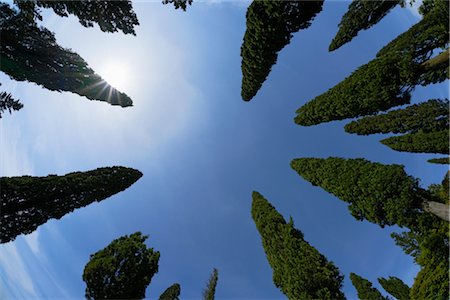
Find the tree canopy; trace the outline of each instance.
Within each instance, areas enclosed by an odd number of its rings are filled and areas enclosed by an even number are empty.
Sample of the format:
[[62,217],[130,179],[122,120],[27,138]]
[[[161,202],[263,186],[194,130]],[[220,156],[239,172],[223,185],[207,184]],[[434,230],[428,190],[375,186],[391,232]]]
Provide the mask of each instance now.
[[192,4],[193,0],[163,0],[163,4],[167,4],[172,3],[174,5],[175,9],[181,8],[184,12],[186,10],[187,6]]
[[410,299],[437,299],[441,300],[445,299],[449,299],[449,287],[448,283],[449,271],[448,257],[447,260],[437,261],[431,262],[421,269],[417,275],[415,279],[412,287],[410,291]]
[[0,177],[1,211],[1,228],[0,243],[6,243],[15,239],[18,235],[31,233],[39,226],[45,223],[50,219],[58,219],[78,208],[86,206],[95,201],[99,202],[126,189],[139,179],[143,174],[137,170],[123,167],[108,167],[85,172],[75,172],[61,176],[51,175],[44,177],[23,176],[19,177]]
[[443,157],[441,158],[437,158],[429,159],[428,161],[429,163],[440,164],[449,164],[450,162],[449,157]]
[[148,236],[143,236],[139,231],[130,235],[126,235],[114,240],[105,248],[91,255],[89,262],[85,266],[82,279],[83,278],[87,286],[85,295],[87,299],[144,299],[146,287],[150,284],[152,278],[158,271],[159,252],[147,247],[144,243]]
[[403,152],[424,153],[434,153],[449,154],[449,129],[433,132],[421,132],[411,133],[399,136],[395,136],[391,137],[381,140],[381,143],[391,148],[391,149]]
[[336,35],[333,39],[329,47],[329,51],[333,51],[339,48],[343,45],[351,41],[357,35],[359,31],[368,29],[379,22],[389,11],[399,4],[403,4],[404,0],[385,0],[377,1],[353,0],[349,6],[348,10],[342,18],[339,24],[339,29]]
[[159,300],[179,300],[179,297],[181,292],[181,288],[180,284],[176,283],[169,287],[159,296]]
[[218,271],[215,267],[207,283],[207,285],[204,291],[203,292],[203,299],[206,300],[214,300],[215,298],[215,293],[218,280]]
[[253,1],[249,7],[246,14],[246,30],[241,48],[242,65],[242,86],[241,93],[243,100],[250,101],[256,94],[269,74],[272,66],[276,63],[279,51],[289,44],[294,33],[301,29],[304,29],[309,27],[314,17],[322,10],[323,0],[319,1]]
[[257,192],[253,192],[252,213],[252,217],[261,236],[263,246],[269,263],[273,271],[273,280],[276,287],[280,288],[283,293],[290,299],[346,299],[341,290],[343,277],[336,266],[330,262],[316,249],[304,240],[303,233],[294,227],[293,220],[288,223],[283,218],[276,210],[262,195]]
[[359,299],[368,300],[388,300],[389,298],[382,295],[379,290],[372,286],[372,283],[366,279],[354,273],[350,273],[350,278],[354,287],[356,288],[358,297]]
[[402,280],[397,277],[393,276],[388,277],[390,278],[378,278],[378,281],[383,288],[385,290],[391,295],[395,297],[396,299],[401,300],[409,300],[410,298],[410,290],[409,286],[405,284]]

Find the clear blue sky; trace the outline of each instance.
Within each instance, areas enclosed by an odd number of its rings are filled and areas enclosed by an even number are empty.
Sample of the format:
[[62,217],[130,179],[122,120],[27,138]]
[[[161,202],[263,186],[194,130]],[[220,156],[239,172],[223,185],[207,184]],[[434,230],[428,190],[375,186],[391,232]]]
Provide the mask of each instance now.
[[[85,286],[81,276],[90,254],[100,250],[117,237],[139,231],[151,235],[146,244],[161,252],[159,270],[147,290],[147,297],[153,299],[175,281],[182,285],[181,299],[198,299],[214,266],[220,270],[216,295],[218,299],[276,299],[285,297],[272,283],[272,272],[266,260],[259,235],[250,216],[251,191],[258,190],[287,218],[291,216],[308,241],[337,265],[345,276],[344,291],[349,299],[356,299],[356,293],[348,278],[350,271],[366,277],[381,289],[376,281],[377,277],[398,276],[410,285],[418,269],[389,236],[394,228],[382,229],[372,223],[354,221],[343,202],[300,178],[288,165],[293,158],[338,156],[352,158],[362,157],[379,162],[404,164],[408,173],[419,178],[424,187],[441,181],[447,168],[425,162],[434,155],[411,154],[395,152],[379,143],[382,135],[363,137],[346,134],[343,129],[345,122],[333,122],[312,127],[301,127],[294,124],[295,110],[307,101],[341,81],[356,68],[370,60],[382,46],[420,19],[412,10],[397,8],[375,27],[362,33],[349,44],[331,54],[326,50],[349,3],[326,1],[323,9],[309,29],[296,33],[290,45],[283,49],[269,77],[256,97],[249,104],[240,99],[241,68],[240,48],[245,30],[245,13],[248,2],[214,3],[194,2],[185,13],[157,3],[138,2],[133,5],[141,23],[134,36],[102,33],[98,28],[83,28],[75,18],[60,18],[46,11],[43,24],[56,33],[57,41],[80,54],[92,68],[108,79],[108,66],[119,64],[125,77],[117,87],[134,99],[134,106],[126,109],[88,100],[70,93],[51,92],[26,82],[14,82],[0,73],[1,86],[23,101],[25,108],[2,119],[0,141],[1,156],[0,175],[5,176],[63,174],[74,171],[84,171],[106,166],[121,165],[140,169],[145,175],[129,189],[106,200],[78,210],[58,220],[50,221],[28,236],[21,236],[11,243],[0,245],[0,298],[5,299],[83,299]],[[440,85],[417,89],[413,95],[413,103],[436,97],[448,97],[448,82]]]

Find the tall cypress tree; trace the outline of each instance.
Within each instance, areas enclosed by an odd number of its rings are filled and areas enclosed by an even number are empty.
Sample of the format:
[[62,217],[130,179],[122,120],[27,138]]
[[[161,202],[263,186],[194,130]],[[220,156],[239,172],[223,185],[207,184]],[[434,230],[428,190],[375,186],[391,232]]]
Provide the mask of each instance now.
[[252,213],[252,217],[261,236],[264,249],[269,263],[273,271],[273,280],[276,287],[280,288],[283,293],[290,299],[346,299],[341,290],[343,277],[336,266],[306,241],[304,239],[302,232],[295,228],[292,219],[287,224],[284,219],[276,210],[262,195],[257,192],[253,192]]
[[333,51],[339,48],[343,45],[349,42],[357,35],[359,31],[368,29],[379,22],[389,11],[399,4],[403,4],[404,0],[385,0],[377,1],[357,0],[353,0],[347,11],[342,18],[339,24],[339,29],[336,35],[333,39],[329,47],[329,51]]
[[350,278],[354,287],[356,288],[358,297],[359,299],[368,300],[389,300],[389,298],[382,295],[379,290],[372,286],[372,283],[366,279],[354,273],[350,273]]
[[279,51],[289,44],[294,33],[301,29],[304,29],[309,27],[314,17],[322,10],[323,0],[319,1],[253,1],[249,7],[246,14],[246,23],[247,27],[241,49],[242,65],[242,72],[243,76],[241,93],[243,100],[250,101],[256,94],[269,74],[272,66],[276,63]]
[[432,99],[425,102],[409,106],[403,109],[393,110],[386,113],[373,116],[367,116],[345,125],[345,131],[351,133],[355,133],[359,135],[366,135],[378,133],[402,133],[422,131],[428,132],[441,130],[449,128],[449,103],[448,99]]
[[378,163],[373,163],[364,159],[347,159],[331,157],[326,159],[314,158],[304,158],[294,159],[291,163],[291,167],[302,177],[316,186],[318,185],[328,192],[349,203],[349,209],[352,215],[358,220],[364,219],[382,226],[396,224],[400,226],[413,227],[417,225],[418,219],[424,211],[429,212],[443,219],[448,221],[448,205],[436,201],[429,192],[419,187],[418,180],[406,174],[402,165],[385,165]]
[[169,287],[159,296],[159,300],[179,300],[179,297],[181,292],[181,288],[180,284],[176,283]]
[[1,192],[1,228],[0,243],[6,243],[15,239],[18,235],[31,233],[39,226],[45,223],[50,219],[58,219],[78,208],[86,206],[95,201],[99,202],[126,189],[139,179],[143,174],[137,170],[123,167],[108,167],[85,172],[75,172],[61,176],[51,175],[44,177],[23,176],[19,177],[0,177]]
[[424,153],[434,153],[449,154],[449,129],[433,132],[421,132],[411,133],[400,136],[396,136],[390,137],[386,139],[381,140],[381,143],[391,148],[391,149],[403,152]]
[[449,157],[443,157],[441,158],[435,158],[427,160],[429,163],[440,164],[449,164],[450,162],[450,161]]
[[2,42],[0,44],[0,69],[12,78],[18,81],[30,81],[42,86],[47,89],[54,91],[69,91],[94,100],[105,101],[113,105],[119,105],[123,107],[132,105],[132,100],[125,94],[118,91],[105,82],[100,76],[95,73],[79,55],[58,45],[53,33],[42,27],[38,27],[34,21],[30,21],[26,15],[11,9],[8,5],[3,3],[0,7],[0,26]]
[[218,270],[215,268],[214,268],[206,287],[204,291],[203,292],[203,299],[206,300],[214,300],[215,298],[215,293],[218,280]]
[[415,279],[412,287],[410,291],[410,299],[438,299],[440,300],[449,299],[449,286],[448,282],[449,272],[448,256],[447,260],[435,261],[431,261],[420,270]]
[[87,299],[144,299],[146,287],[150,284],[152,277],[158,272],[159,252],[147,247],[144,243],[148,236],[143,236],[139,231],[130,235],[126,235],[114,240],[105,248],[91,255],[89,262],[85,266],[82,278],[85,282],[87,286],[85,295]]
[[405,284],[402,280],[394,276],[390,276],[389,278],[378,278],[378,281],[383,288],[385,290],[394,297],[399,300],[407,300],[411,299],[409,294],[410,290],[409,286]]

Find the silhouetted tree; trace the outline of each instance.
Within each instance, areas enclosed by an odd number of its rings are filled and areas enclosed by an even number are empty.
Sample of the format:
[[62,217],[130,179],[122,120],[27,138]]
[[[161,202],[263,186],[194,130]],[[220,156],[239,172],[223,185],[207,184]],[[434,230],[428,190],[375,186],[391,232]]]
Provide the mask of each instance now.
[[187,6],[192,4],[193,0],[163,0],[163,4],[167,4],[172,3],[174,5],[175,9],[181,8],[184,12],[186,10]]
[[210,278],[204,291],[203,292],[203,299],[206,300],[214,300],[215,298],[215,293],[218,280],[218,270],[215,268],[214,268]]
[[158,271],[159,252],[147,247],[144,243],[148,236],[143,236],[139,231],[130,235],[126,235],[114,240],[105,248],[91,255],[90,260],[86,265],[82,277],[87,286],[85,295],[87,299],[143,299],[145,296],[145,290],[150,283],[152,278]]
[[0,119],[5,111],[7,111],[11,114],[13,110],[17,111],[21,109],[24,105],[18,100],[14,99],[10,93],[2,92],[0,94]]
[[5,243],[14,240],[18,235],[31,233],[39,226],[45,223],[50,219],[58,219],[78,208],[86,206],[95,201],[99,202],[126,189],[139,179],[143,174],[137,170],[123,167],[108,167],[85,172],[75,172],[61,176],[51,175],[44,177],[23,176],[19,177],[0,177],[1,211],[1,228],[0,243]]
[[341,290],[343,277],[333,263],[328,260],[304,239],[302,232],[295,228],[292,219],[287,224],[284,219],[276,210],[262,195],[257,192],[253,192],[252,213],[252,217],[261,236],[264,249],[269,263],[273,271],[273,280],[276,287],[280,288],[283,293],[290,299],[346,299]]
[[159,296],[159,300],[179,300],[179,297],[181,292],[181,288],[180,284],[176,283],[169,287]]
[[396,299],[401,300],[409,300],[410,298],[409,294],[410,290],[409,286],[405,284],[402,280],[394,276],[390,276],[388,279],[384,278],[378,278],[378,281],[383,288],[385,290],[391,295],[395,297]]
[[277,53],[287,45],[295,32],[309,27],[314,17],[322,10],[323,0],[321,1],[253,1],[249,7],[246,14],[246,30],[241,48],[242,66],[241,64],[243,77],[241,93],[243,100],[248,101],[254,97],[271,71],[271,67],[277,62]]
[[389,298],[382,295],[379,290],[372,286],[372,283],[366,279],[354,273],[350,273],[350,278],[354,287],[356,288],[358,297],[359,299],[368,300],[388,300]]
[[449,164],[449,157],[444,157],[440,158],[436,158],[430,159],[428,161],[429,163],[440,164]]
[[336,35],[333,39],[329,47],[329,51],[333,51],[339,48],[343,45],[349,42],[357,35],[359,31],[368,29],[379,22],[389,11],[399,4],[403,4],[404,0],[385,0],[377,1],[357,0],[353,0],[349,6],[348,10],[343,16],[339,25],[339,29]]
[[391,148],[391,149],[403,152],[424,153],[434,153],[449,154],[449,129],[433,132],[420,132],[405,134],[405,135],[389,137],[389,138],[381,140],[381,143]]

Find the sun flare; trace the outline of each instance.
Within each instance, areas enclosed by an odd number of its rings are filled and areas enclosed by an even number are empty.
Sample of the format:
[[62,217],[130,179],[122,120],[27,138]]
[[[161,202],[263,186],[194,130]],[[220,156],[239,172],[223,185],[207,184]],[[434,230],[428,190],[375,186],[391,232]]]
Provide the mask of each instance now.
[[128,66],[122,63],[114,62],[109,62],[103,67],[100,73],[104,80],[108,83],[115,88],[120,89],[126,89],[130,82],[129,77],[130,79],[130,74]]

